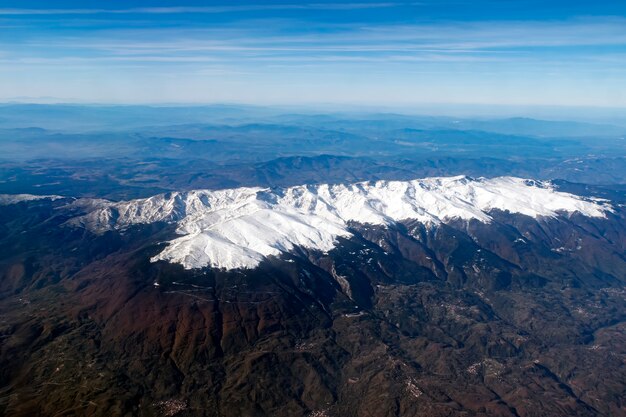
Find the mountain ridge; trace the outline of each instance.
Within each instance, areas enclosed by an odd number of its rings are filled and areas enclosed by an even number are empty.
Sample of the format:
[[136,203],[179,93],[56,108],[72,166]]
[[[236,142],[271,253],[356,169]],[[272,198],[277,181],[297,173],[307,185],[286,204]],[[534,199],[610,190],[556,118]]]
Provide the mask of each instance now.
[[537,217],[554,217],[560,214],[578,212],[590,217],[604,217],[606,212],[612,210],[605,200],[586,198],[558,191],[549,183],[512,177],[482,178],[474,179],[464,176],[436,177],[410,181],[383,181],[328,185],[307,185],[283,188],[246,187],[213,191],[200,190],[181,193],[173,192],[147,198],[114,203],[103,203],[89,213],[71,220],[70,224],[98,232],[125,228],[135,224],[148,224],[158,222],[176,223],[179,237],[171,241],[162,253],[152,258],[181,264],[188,269],[208,266],[229,269],[256,267],[264,258],[290,252],[299,247],[325,252],[334,248],[338,238],[351,237],[350,224],[355,223],[386,226],[412,220],[428,225],[445,223],[455,219],[490,222],[490,211],[497,210]]

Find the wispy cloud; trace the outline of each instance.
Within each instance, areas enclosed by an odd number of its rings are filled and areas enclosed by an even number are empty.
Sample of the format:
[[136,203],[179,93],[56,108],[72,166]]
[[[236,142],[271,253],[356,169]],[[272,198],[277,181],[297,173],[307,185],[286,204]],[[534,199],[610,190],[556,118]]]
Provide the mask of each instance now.
[[100,30],[75,36],[38,37],[26,40],[22,44],[5,43],[5,53],[14,55],[15,62],[38,64],[64,62],[68,66],[80,60],[93,63],[106,62],[121,64],[134,62],[190,65],[211,62],[227,62],[234,66],[245,67],[255,62],[296,67],[305,63],[330,66],[361,62],[384,66],[394,62],[409,65],[429,63],[471,64],[488,63],[506,64],[523,63],[549,64],[603,61],[610,65],[626,64],[626,60],[621,58],[626,52],[626,18],[605,18],[552,22],[524,21],[397,25],[336,25],[313,29],[313,33],[298,29],[298,21],[247,22],[226,27],[216,26],[210,29],[150,28]]
[[238,12],[288,10],[348,10],[369,9],[390,8],[395,7],[418,6],[422,4],[418,2],[405,2],[349,3],[310,3],[276,4],[240,5],[228,6],[209,6],[203,7],[189,6],[167,7],[150,7],[115,9],[92,8],[72,9],[55,8],[43,9],[0,9],[0,15],[11,16],[38,15],[82,15],[105,14],[193,14],[197,13],[206,14],[212,14]]

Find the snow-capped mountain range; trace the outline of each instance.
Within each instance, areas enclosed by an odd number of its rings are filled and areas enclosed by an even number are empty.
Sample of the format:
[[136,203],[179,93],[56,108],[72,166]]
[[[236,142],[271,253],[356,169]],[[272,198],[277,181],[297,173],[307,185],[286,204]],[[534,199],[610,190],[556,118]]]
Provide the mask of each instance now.
[[101,203],[98,208],[85,215],[75,219],[71,223],[98,232],[163,221],[176,223],[178,236],[152,261],[163,260],[181,264],[188,269],[208,266],[228,269],[256,267],[265,257],[288,252],[297,246],[326,252],[334,247],[338,237],[351,237],[350,222],[387,226],[400,221],[411,220],[434,225],[455,219],[491,222],[491,210],[500,210],[535,217],[554,217],[562,214],[577,212],[589,217],[602,217],[611,209],[607,202],[599,199],[587,199],[571,194],[558,191],[549,183],[510,177],[472,179],[464,176],[419,179],[411,181],[390,181],[364,182],[346,185],[308,185],[285,188],[239,188],[214,191],[202,190],[161,194],[149,198],[118,202]]

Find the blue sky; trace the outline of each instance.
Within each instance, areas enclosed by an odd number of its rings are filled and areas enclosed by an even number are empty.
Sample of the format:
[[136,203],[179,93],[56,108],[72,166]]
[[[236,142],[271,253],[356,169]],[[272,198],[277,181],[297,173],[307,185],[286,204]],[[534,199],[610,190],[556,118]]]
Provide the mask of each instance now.
[[538,1],[456,0],[324,2],[260,1],[201,2],[197,1],[0,1],[0,100],[59,101],[102,103],[196,103],[239,102],[257,104],[316,104],[406,106],[419,104],[556,105],[626,107],[626,3],[622,1]]

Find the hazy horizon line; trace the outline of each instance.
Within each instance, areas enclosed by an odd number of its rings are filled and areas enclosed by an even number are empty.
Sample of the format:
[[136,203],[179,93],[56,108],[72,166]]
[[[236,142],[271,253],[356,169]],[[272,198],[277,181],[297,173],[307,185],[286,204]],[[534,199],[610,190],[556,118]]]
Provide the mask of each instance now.
[[509,119],[524,118],[542,121],[561,122],[579,122],[620,127],[626,128],[626,107],[615,107],[580,105],[514,105],[471,103],[419,103],[408,105],[392,105],[320,103],[293,104],[287,103],[262,104],[247,102],[233,102],[223,101],[195,103],[189,102],[160,102],[140,103],[56,101],[6,101],[0,98],[0,107],[17,106],[21,105],[92,107],[105,107],[184,108],[196,108],[221,106],[257,110],[272,110],[278,115],[291,113],[325,115],[358,114],[365,115],[384,114],[401,116],[458,118],[471,119]]

